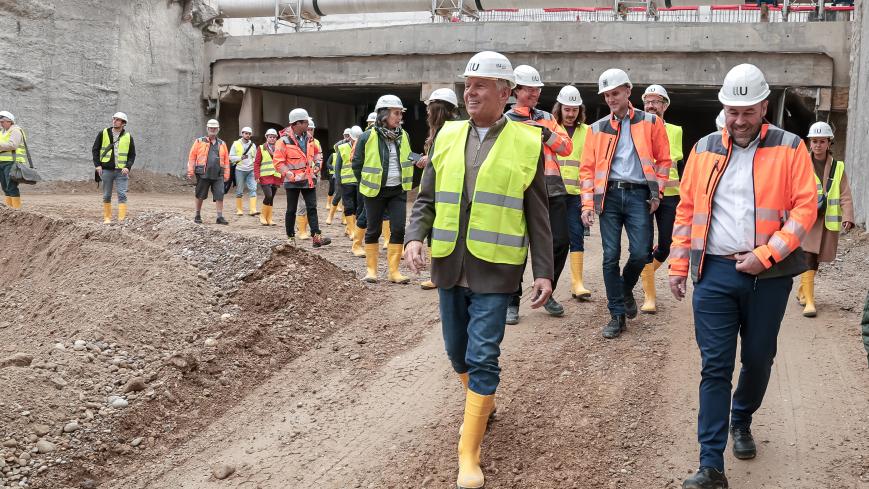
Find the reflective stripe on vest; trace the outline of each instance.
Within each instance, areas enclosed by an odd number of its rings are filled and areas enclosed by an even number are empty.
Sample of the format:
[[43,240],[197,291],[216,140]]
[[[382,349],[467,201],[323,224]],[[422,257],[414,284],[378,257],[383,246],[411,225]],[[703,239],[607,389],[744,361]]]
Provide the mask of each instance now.
[[[5,164],[18,163],[25,164],[27,160],[26,157],[26,152],[24,144],[26,136],[24,130],[19,127],[22,137],[22,143],[13,151],[0,152],[0,164]],[[12,127],[10,130],[0,134],[0,143],[5,143],[10,141]]]
[[669,171],[669,180],[664,183],[664,196],[675,196],[680,195],[680,177],[678,171],[677,162],[682,160],[684,157],[682,150],[682,145],[683,131],[681,127],[673,124],[665,123],[665,127],[670,145],[670,152],[672,165]]
[[[508,120],[486,158],[480,166],[469,216],[466,244],[468,251],[481,260],[492,263],[519,265],[525,263],[528,249],[528,240],[524,206],[524,193],[535,177],[540,153],[540,128]],[[470,123],[466,121],[447,121],[439,132],[431,162],[436,173],[435,190],[435,218],[432,231],[432,256],[439,259],[448,256],[455,250],[460,224],[460,202],[465,183],[465,149]]]
[[260,145],[261,153],[260,178],[272,176],[276,177],[280,177],[280,173],[275,169],[273,161],[273,156],[269,151],[266,144]]
[[816,183],[818,187],[819,201],[826,200],[826,209],[824,217],[824,225],[829,231],[840,232],[843,218],[841,203],[841,183],[844,173],[844,161],[833,161],[831,181],[830,189],[825,198],[823,187],[821,182],[817,175],[815,175]]
[[[383,171],[388,171],[388,161],[385,166],[381,160],[379,145],[379,136],[376,129],[372,129],[365,145],[365,158],[361,174],[360,193],[367,197],[375,197],[380,193]],[[402,189],[407,192],[412,188],[414,163],[409,160],[410,150],[408,135],[405,131],[401,137],[398,159],[400,165]]]
[[352,168],[352,145],[348,142],[339,144],[336,148],[337,152],[339,153],[342,161],[340,176],[340,183],[343,185],[357,185],[358,183]]
[[573,147],[571,154],[563,159],[559,158],[558,162],[560,166],[561,176],[568,194],[573,195],[580,195],[579,169],[584,145],[588,128],[587,124],[582,124],[576,128],[572,137]]
[[[126,167],[126,163],[128,159],[128,155],[131,137],[126,131],[119,137],[116,159],[116,166],[118,169],[122,169]],[[101,146],[101,163],[107,163],[112,160],[110,148],[112,144],[109,134],[109,129],[107,128],[103,130]]]

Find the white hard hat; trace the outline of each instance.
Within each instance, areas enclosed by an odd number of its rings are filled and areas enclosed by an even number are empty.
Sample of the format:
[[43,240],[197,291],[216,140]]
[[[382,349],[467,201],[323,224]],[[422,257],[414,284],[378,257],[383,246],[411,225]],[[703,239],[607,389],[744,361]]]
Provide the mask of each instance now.
[[406,110],[402,102],[398,96],[392,95],[387,94],[380,97],[377,102],[375,108],[375,112],[383,108],[397,108],[402,109],[402,112]]
[[128,122],[128,119],[127,115],[123,112],[116,112],[112,117],[114,120],[115,118],[123,120],[124,122]]
[[663,98],[664,102],[669,105],[671,102],[666,89],[660,85],[654,84],[647,87],[642,97],[643,102],[645,102],[646,96],[651,94],[658,95]]
[[271,128],[267,130],[265,134],[267,136],[271,135],[278,136],[278,131],[273,128]]
[[363,131],[361,127],[357,125],[354,125],[353,127],[349,129],[349,132],[350,136],[353,140],[357,140],[361,135]]
[[579,90],[574,86],[569,85],[562,87],[557,97],[557,102],[564,106],[577,107],[582,106],[583,102]]
[[343,132],[343,135],[349,135],[351,130],[350,128],[345,128]]
[[741,64],[731,69],[727,74],[718,95],[719,101],[726,106],[737,106],[742,107],[755,105],[767,99],[770,94],[770,90],[763,73],[756,66],[749,64]]
[[834,134],[832,128],[829,124],[825,122],[820,121],[811,125],[807,137],[810,138],[834,138]]
[[366,122],[375,122],[376,120],[376,112],[371,112],[367,117]]
[[15,117],[11,112],[5,111],[0,111],[0,119],[7,119],[13,122],[15,122]]
[[630,88],[632,88],[632,84],[629,79],[627,74],[623,70],[615,68],[611,68],[602,73],[599,78],[599,89],[598,94],[601,94],[605,92],[610,91],[621,86],[626,85]]
[[290,111],[288,118],[290,124],[301,121],[307,121],[309,118],[309,114],[305,109],[299,108],[295,108]]
[[219,121],[215,119],[211,119],[207,121],[207,127],[210,128],[219,128],[220,126]]
[[528,65],[519,65],[514,70],[514,77],[516,85],[535,87],[543,87],[544,85],[538,71],[534,68]]
[[316,127],[313,118],[309,117],[308,116],[309,125],[308,129],[315,129]]
[[253,132],[251,128],[246,126],[242,128],[240,132],[243,133],[247,132],[252,134]]
[[719,131],[723,129],[725,126],[726,119],[724,110],[722,109],[717,116],[715,120],[716,126]]
[[440,88],[433,91],[426,102],[427,106],[431,102],[435,100],[439,100],[447,102],[451,104],[456,107],[458,107],[458,101],[456,93],[452,89],[448,88]]
[[508,81],[511,88],[515,88],[516,82],[513,69],[509,60],[503,55],[499,53],[491,51],[484,51],[474,55],[469,61],[462,78],[476,77],[494,79],[500,79]]

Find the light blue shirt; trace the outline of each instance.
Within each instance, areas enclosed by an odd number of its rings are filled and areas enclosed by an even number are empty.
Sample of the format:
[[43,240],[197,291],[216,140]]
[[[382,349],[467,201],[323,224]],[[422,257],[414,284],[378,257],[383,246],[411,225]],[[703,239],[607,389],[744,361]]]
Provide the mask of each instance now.
[[641,184],[646,182],[641,163],[633,142],[630,127],[630,112],[628,112],[620,122],[621,126],[620,133],[612,159],[609,180]]

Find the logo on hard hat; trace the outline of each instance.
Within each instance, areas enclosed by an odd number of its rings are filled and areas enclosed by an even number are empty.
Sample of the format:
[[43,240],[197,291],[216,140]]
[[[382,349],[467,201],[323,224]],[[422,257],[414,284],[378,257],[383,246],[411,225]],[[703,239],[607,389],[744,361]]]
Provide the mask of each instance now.
[[468,68],[470,72],[471,71],[476,71],[479,69],[480,65],[480,63],[471,63]]
[[603,87],[607,87],[608,85],[608,81],[609,80],[605,79],[601,82],[601,86]]
[[734,86],[733,89],[733,95],[738,96],[746,96],[748,92],[748,87],[746,86]]

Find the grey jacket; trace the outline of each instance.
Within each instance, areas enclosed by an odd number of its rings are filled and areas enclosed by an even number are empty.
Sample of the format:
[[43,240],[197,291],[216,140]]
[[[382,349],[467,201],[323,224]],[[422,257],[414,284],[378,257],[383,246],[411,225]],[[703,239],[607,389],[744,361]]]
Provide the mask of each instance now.
[[[460,205],[459,235],[454,252],[445,258],[432,258],[432,280],[439,288],[450,288],[467,283],[468,288],[477,293],[514,293],[519,287],[525,266],[490,263],[477,258],[466,249],[466,237],[472,197],[479,169],[506,123],[507,119],[503,116],[488,132],[481,143],[476,132],[468,121],[469,132],[465,152],[465,185]],[[552,236],[550,227],[547,191],[543,170],[544,166],[541,144],[541,152],[535,177],[524,195],[524,207],[530,243],[530,254],[534,278],[552,279],[554,275]],[[406,233],[406,243],[412,241],[425,241],[431,231],[435,218],[435,185],[436,173],[430,161],[424,171],[418,197],[414,204]]]

